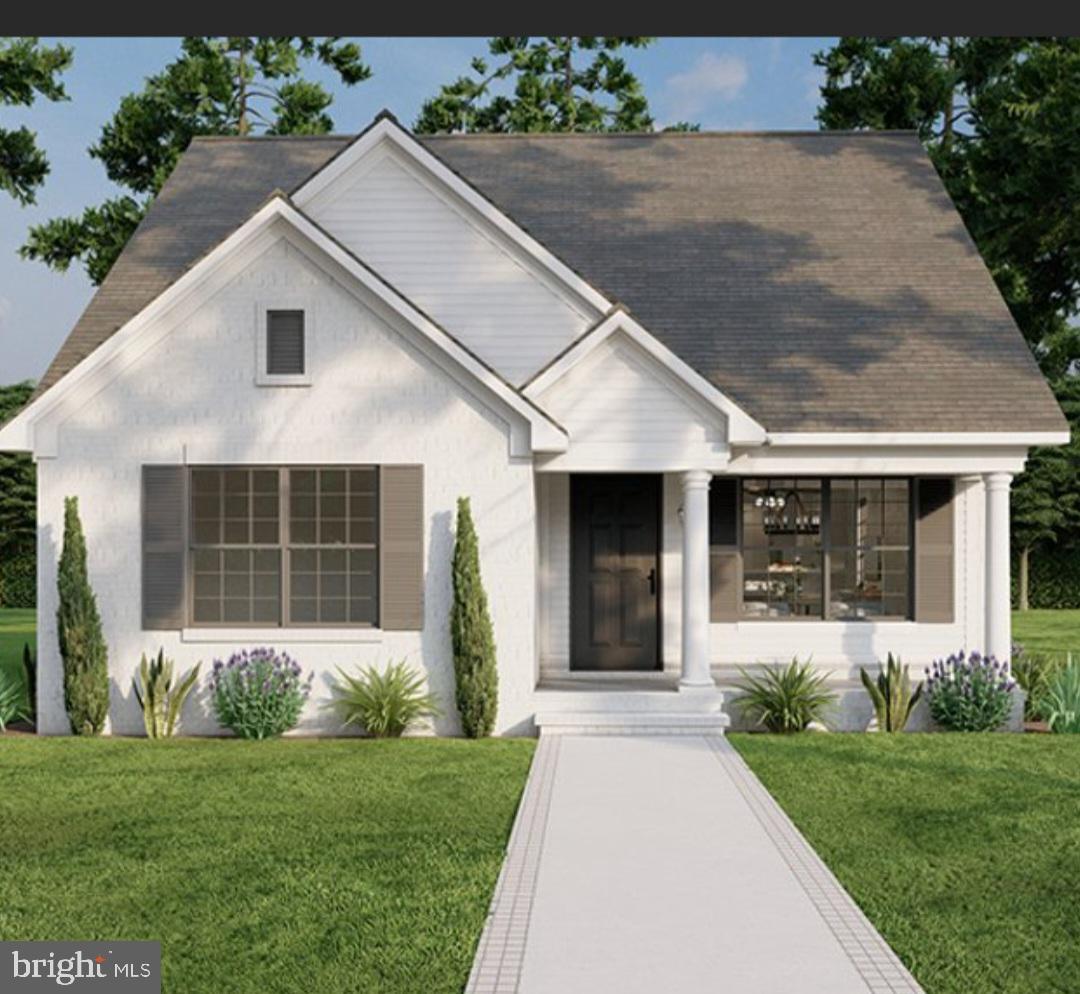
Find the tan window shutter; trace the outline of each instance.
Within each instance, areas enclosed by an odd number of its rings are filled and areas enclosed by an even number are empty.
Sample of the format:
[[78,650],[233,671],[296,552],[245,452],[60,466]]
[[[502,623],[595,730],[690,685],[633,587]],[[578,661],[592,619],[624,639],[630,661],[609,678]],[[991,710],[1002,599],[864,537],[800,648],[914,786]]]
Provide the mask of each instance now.
[[423,467],[418,465],[381,467],[379,484],[380,500],[380,626],[387,630],[420,630],[423,626],[423,552],[424,546]]
[[948,623],[954,620],[955,607],[954,558],[954,484],[952,478],[920,478],[916,482],[915,513],[915,620],[919,622]]
[[144,465],[142,471],[142,625],[144,629],[181,629],[185,624],[186,582],[187,467],[176,465]]
[[710,574],[711,596],[710,619],[715,622],[739,620],[741,607],[742,577],[742,562],[738,543],[739,481],[733,477],[713,477],[710,486]]

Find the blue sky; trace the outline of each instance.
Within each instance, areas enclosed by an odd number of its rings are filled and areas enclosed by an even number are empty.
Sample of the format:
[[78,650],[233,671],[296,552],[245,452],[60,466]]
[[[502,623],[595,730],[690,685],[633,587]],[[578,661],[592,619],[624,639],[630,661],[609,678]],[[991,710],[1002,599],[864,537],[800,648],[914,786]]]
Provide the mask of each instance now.
[[[57,275],[40,263],[21,260],[16,253],[29,226],[53,217],[77,213],[117,191],[86,152],[124,95],[140,88],[144,78],[162,68],[179,51],[177,38],[82,39],[63,39],[74,48],[74,66],[63,76],[70,100],[59,104],[38,101],[32,108],[0,108],[0,122],[6,127],[25,123],[36,131],[53,168],[33,207],[21,208],[9,197],[0,193],[0,383],[39,377],[89,299],[93,289],[80,270]],[[661,124],[682,120],[699,121],[703,128],[725,130],[814,128],[820,75],[812,63],[812,54],[832,42],[827,38],[664,38],[644,50],[629,52],[628,61],[643,83],[655,118]],[[314,72],[336,95],[331,111],[338,132],[359,131],[383,106],[392,110],[404,124],[412,124],[423,101],[445,83],[465,71],[471,58],[487,52],[483,38],[358,38],[366,62],[373,68],[373,78],[350,89],[339,85],[328,73]]]

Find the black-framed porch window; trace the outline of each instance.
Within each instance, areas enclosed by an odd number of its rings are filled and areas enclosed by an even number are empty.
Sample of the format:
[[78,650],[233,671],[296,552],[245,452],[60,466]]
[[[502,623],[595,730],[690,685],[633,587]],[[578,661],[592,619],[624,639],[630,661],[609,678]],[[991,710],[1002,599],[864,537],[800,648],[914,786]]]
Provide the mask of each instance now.
[[831,620],[904,619],[912,617],[912,579],[913,531],[911,481],[905,478],[746,478],[741,481],[740,551],[742,559],[741,617],[745,619],[824,619]]

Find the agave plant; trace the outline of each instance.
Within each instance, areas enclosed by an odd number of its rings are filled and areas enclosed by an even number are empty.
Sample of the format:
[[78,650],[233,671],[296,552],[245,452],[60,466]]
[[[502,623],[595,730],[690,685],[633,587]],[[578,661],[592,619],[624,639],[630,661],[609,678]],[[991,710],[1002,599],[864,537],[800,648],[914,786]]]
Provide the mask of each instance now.
[[760,677],[753,676],[740,667],[745,682],[736,686],[744,693],[734,701],[738,707],[771,732],[788,733],[802,731],[812,722],[823,720],[835,702],[835,695],[825,688],[829,674],[815,671],[808,661],[802,664],[796,656],[787,666],[776,665],[766,668]]
[[13,671],[4,667],[0,667],[0,732],[5,731],[8,724],[18,720],[30,720],[31,714],[26,702],[26,693],[22,679],[16,677]]
[[424,690],[423,678],[402,660],[391,664],[381,671],[370,665],[360,669],[356,677],[339,669],[342,680],[333,703],[345,724],[361,725],[373,737],[398,737],[422,718],[437,716],[442,713],[437,698]]
[[889,652],[885,666],[881,668],[876,681],[861,667],[860,676],[873,704],[879,729],[885,732],[899,732],[903,731],[916,704],[921,697],[923,686],[921,681],[912,692],[908,665],[901,665],[900,659]]
[[1059,668],[1047,678],[1042,693],[1039,709],[1045,716],[1051,731],[1055,733],[1080,733],[1080,661],[1074,662],[1070,653],[1067,663]]
[[142,656],[137,677],[133,679],[134,691],[143,713],[145,729],[149,738],[172,737],[185,700],[195,683],[201,663],[197,664],[173,687],[173,660],[165,657],[163,647],[155,659],[148,659],[146,655]]

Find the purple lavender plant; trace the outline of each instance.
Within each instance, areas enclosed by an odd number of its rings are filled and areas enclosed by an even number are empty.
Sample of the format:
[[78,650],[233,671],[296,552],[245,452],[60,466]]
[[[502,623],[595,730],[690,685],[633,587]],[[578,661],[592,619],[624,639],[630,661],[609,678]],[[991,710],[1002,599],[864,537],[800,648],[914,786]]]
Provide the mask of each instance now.
[[300,665],[286,653],[280,653],[269,647],[261,647],[235,653],[225,662],[215,659],[209,681],[214,710],[219,722],[242,738],[261,739],[277,736],[295,726],[312,687],[313,673],[304,680]]
[[925,687],[930,712],[935,721],[946,729],[958,731],[992,731],[1001,726],[1008,716],[1011,705],[1011,694],[1016,685],[1012,677],[1009,663],[974,651],[969,654],[961,651],[945,658],[936,660],[927,668]]

